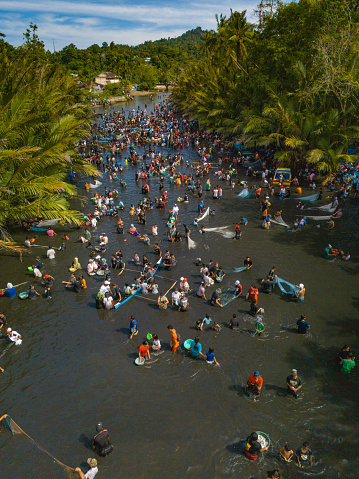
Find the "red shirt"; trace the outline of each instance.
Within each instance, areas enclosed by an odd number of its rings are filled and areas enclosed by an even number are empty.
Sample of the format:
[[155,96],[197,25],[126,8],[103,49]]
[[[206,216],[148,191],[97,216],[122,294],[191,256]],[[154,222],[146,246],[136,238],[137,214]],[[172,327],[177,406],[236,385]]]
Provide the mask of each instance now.
[[[251,384],[257,384],[258,387],[261,388],[263,384],[263,378],[260,376],[256,376],[253,374],[251,374],[248,380]],[[256,378],[258,378],[258,381],[256,381]]]
[[147,355],[147,353],[150,347],[148,346],[150,345],[143,346],[145,345],[140,345],[139,350],[139,352],[142,357],[146,357]]
[[256,288],[250,288],[248,292],[248,299],[251,300],[257,300],[258,293],[258,289]]

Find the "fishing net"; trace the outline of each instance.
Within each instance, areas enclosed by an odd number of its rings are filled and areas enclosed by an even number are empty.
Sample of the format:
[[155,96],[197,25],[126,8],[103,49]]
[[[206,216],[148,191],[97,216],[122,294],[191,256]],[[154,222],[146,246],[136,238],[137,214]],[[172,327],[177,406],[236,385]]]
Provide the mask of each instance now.
[[310,196],[298,198],[286,198],[288,199],[292,199],[296,200],[303,201],[313,202],[319,199],[319,194],[315,194]]
[[197,219],[197,223],[202,220],[207,216],[209,215],[210,208],[208,207],[204,213],[198,218]]
[[244,198],[248,197],[249,192],[248,189],[249,188],[245,188],[236,196],[239,197]]
[[73,479],[80,479],[80,475],[78,473],[75,469],[68,466],[63,463],[57,459],[40,445],[32,438],[19,426],[15,422],[11,417],[7,415],[2,419],[1,423],[6,427],[14,434],[19,434],[23,435],[29,439],[37,448],[52,458],[55,462],[61,466],[66,473],[68,478]]
[[287,228],[289,228],[289,224],[288,226],[284,221],[280,215],[279,217],[278,217],[274,219],[273,220],[271,217],[270,222],[276,224],[283,226]]
[[228,289],[227,290],[222,292],[220,296],[220,298],[222,306],[225,306],[235,299],[236,299],[236,297],[234,293],[234,290]]
[[196,247],[196,243],[190,238],[188,238],[188,249],[194,249]]
[[248,267],[246,266],[242,266],[244,267],[233,267],[234,272],[238,273],[248,269]]
[[277,283],[281,291],[285,294],[294,296],[297,291],[298,293],[299,289],[295,285],[290,283],[285,280],[280,278],[277,275]]
[[229,226],[223,226],[225,227],[209,228],[205,228],[205,232],[214,232],[218,233],[224,237],[227,238],[233,238],[234,235],[233,232],[226,231],[227,228],[229,228]]
[[0,358],[2,358],[11,347],[15,345],[14,341],[13,343],[12,341],[10,344],[6,346],[0,355]]
[[326,205],[325,205],[318,207],[317,208],[321,210],[329,213],[333,213],[336,209],[338,205],[338,200],[334,200],[334,201]]
[[315,221],[320,221],[327,220],[327,221],[332,217],[330,216],[307,216],[304,218],[309,219],[311,219]]

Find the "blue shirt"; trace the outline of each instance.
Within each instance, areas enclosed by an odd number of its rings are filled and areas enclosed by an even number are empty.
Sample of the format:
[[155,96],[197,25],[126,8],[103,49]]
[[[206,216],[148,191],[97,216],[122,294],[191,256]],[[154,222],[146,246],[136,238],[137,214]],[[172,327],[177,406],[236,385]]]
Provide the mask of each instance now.
[[[194,359],[195,358],[199,357],[201,350],[202,352],[202,347],[200,343],[195,343],[194,340],[191,347],[191,355]],[[194,346],[197,344],[197,349],[194,349]]]
[[215,355],[212,351],[212,353],[207,352],[206,355],[206,361],[212,363],[210,362],[214,362]]
[[15,287],[11,287],[13,288],[7,289],[4,291],[4,296],[9,296],[7,297],[12,298],[16,296]]
[[137,322],[138,321],[134,320],[130,322],[130,331],[132,332],[136,332],[137,330]]

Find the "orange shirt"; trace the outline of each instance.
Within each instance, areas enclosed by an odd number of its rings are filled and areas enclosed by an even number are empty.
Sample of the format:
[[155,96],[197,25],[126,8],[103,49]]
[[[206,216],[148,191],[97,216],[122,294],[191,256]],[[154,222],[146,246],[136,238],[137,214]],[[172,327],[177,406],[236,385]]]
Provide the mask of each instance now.
[[248,292],[248,299],[251,300],[257,300],[258,294],[258,289],[256,288],[250,288]]
[[147,355],[147,353],[150,347],[148,346],[150,345],[143,346],[145,345],[140,345],[139,350],[139,352],[142,357],[146,357]]
[[[257,384],[258,387],[261,388],[263,384],[263,378],[260,376],[256,376],[253,374],[251,374],[248,380],[249,383],[253,384]],[[256,381],[256,378],[258,378],[258,381]]]
[[175,329],[171,330],[171,342],[174,344],[178,342],[177,338],[177,334]]

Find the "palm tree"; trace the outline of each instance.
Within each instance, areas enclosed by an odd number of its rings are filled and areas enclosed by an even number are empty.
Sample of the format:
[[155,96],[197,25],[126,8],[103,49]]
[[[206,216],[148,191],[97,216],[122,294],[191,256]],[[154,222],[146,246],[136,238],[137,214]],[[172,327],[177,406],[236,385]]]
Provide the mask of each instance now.
[[[71,169],[88,174],[98,171],[76,155],[75,143],[88,132],[84,109],[74,106],[74,81],[58,68],[45,65],[39,65],[33,61],[27,63],[23,55],[6,63],[0,86],[0,232],[0,248],[14,250],[14,245],[7,231],[7,227],[36,216],[52,219],[59,218],[79,224],[81,220],[80,213],[69,208],[68,198],[77,196],[76,188],[65,181]],[[14,79],[13,84],[8,79]]]

